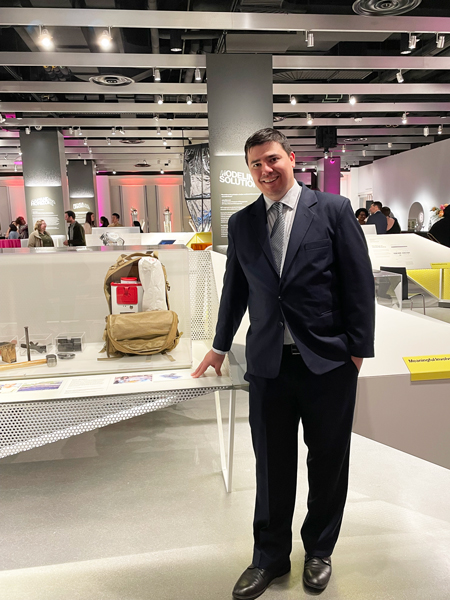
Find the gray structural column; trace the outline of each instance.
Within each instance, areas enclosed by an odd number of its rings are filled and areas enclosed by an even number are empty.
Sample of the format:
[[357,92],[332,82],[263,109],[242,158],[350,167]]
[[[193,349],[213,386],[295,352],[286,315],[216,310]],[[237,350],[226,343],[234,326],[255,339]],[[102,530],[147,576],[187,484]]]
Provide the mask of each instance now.
[[22,152],[23,170],[27,216],[30,233],[33,229],[35,222],[40,219],[44,219],[47,224],[47,231],[52,235],[65,235],[64,206],[68,204],[68,191],[65,167],[64,138],[57,130],[44,130],[38,131],[31,129],[30,134],[20,131],[20,144]]
[[244,159],[244,143],[251,134],[260,129],[273,126],[273,92],[272,55],[207,54],[206,58],[208,102],[208,120],[211,167],[211,201],[213,244],[214,249],[219,249],[227,244],[228,220],[231,215],[256,199],[259,193],[252,179]]
[[85,223],[86,212],[94,212],[96,220],[96,225],[99,226],[99,217],[96,212],[96,182],[94,164],[94,160],[70,160],[67,169],[68,176],[69,190],[70,209],[75,212],[76,220],[80,223]]

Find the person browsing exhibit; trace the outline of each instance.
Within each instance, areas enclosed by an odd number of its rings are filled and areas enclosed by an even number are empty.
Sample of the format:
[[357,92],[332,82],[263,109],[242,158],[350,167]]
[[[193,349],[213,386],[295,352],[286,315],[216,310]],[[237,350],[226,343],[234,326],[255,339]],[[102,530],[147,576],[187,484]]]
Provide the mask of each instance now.
[[68,224],[68,239],[64,241],[64,245],[73,246],[86,246],[85,236],[85,232],[83,226],[75,220],[75,213],[70,210],[65,212],[65,219]]
[[245,158],[255,183],[261,193],[256,201],[229,218],[227,262],[213,347],[192,375],[199,378],[211,365],[220,376],[223,361],[247,307],[250,321],[246,344],[247,371],[245,377],[249,383],[250,423],[256,462],[256,501],[253,524],[254,542],[252,562],[239,578],[233,590],[234,599],[243,600],[259,597],[274,579],[288,573],[291,567],[292,529],[297,479],[298,425],[302,421],[304,439],[308,449],[308,513],[300,530],[305,552],[303,580],[306,587],[317,592],[326,588],[331,575],[331,558],[340,530],[347,493],[350,442],[358,373],[364,357],[374,357],[374,282],[364,234],[353,213],[349,200],[341,196],[311,190],[294,179],[295,156],[285,136],[275,129],[263,129],[252,135],[245,144]]
[[54,247],[54,243],[52,237],[47,233],[46,228],[46,223],[44,219],[40,219],[35,222],[34,231],[29,235],[28,247]]

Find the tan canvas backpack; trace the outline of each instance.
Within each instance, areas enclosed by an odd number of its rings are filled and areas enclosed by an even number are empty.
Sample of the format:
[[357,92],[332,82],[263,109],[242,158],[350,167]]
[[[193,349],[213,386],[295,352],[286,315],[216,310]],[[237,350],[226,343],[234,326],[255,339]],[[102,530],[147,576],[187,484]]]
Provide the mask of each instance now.
[[[105,348],[108,357],[119,357],[126,354],[143,355],[148,355],[167,352],[173,350],[177,345],[182,334],[178,330],[178,315],[170,309],[168,295],[170,288],[167,278],[167,274],[164,265],[162,266],[166,283],[166,296],[167,310],[158,310],[125,314],[111,314],[106,317],[106,325],[104,334]],[[134,253],[130,255],[120,255],[115,264],[110,267],[106,275],[104,285],[104,291],[110,313],[111,311],[111,283],[118,282],[124,277],[139,277],[138,264],[140,259],[144,257],[158,258],[157,253],[150,252],[146,253]]]

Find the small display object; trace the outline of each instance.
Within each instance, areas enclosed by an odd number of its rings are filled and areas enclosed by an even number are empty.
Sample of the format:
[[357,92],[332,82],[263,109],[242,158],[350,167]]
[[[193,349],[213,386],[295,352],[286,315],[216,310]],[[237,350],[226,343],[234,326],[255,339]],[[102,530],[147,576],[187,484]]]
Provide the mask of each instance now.
[[[29,346],[31,354],[40,355],[44,356],[50,352],[53,345],[53,339],[51,334],[35,334],[29,333]],[[27,355],[27,343],[26,336],[22,336],[19,340],[20,355]]]
[[81,352],[84,350],[85,340],[85,333],[83,332],[81,333],[62,333],[57,335],[55,339],[57,353],[68,353]]
[[0,354],[2,362],[10,363],[14,363],[17,361],[16,348],[15,342],[0,342]]
[[142,305],[143,291],[142,284],[138,281],[136,277],[122,277],[120,281],[121,282],[111,283],[111,314],[117,314],[136,313],[142,311]]
[[170,211],[169,207],[167,207],[164,212],[164,233],[171,233],[172,229],[171,219],[172,215],[171,211]]

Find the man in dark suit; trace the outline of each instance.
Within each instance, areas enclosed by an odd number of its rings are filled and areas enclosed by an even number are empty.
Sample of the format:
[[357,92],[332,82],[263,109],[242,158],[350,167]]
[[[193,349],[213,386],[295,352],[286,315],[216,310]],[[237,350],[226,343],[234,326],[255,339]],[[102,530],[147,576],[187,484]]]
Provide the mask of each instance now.
[[386,234],[387,230],[387,220],[385,215],[381,211],[382,207],[382,203],[378,201],[374,201],[369,208],[370,215],[367,220],[366,224],[370,224],[375,225],[376,229],[378,235],[382,234]]
[[256,185],[262,193],[256,201],[230,217],[227,263],[213,348],[192,375],[197,378],[211,365],[219,375],[225,353],[229,350],[245,310],[249,308],[250,324],[246,340],[247,378],[250,385],[250,422],[256,459],[257,493],[254,521],[254,544],[253,561],[236,583],[232,595],[239,600],[253,599],[261,595],[272,581],[289,571],[292,542],[291,528],[296,494],[298,426],[301,419],[308,452],[308,511],[301,533],[306,553],[303,577],[305,585],[316,590],[324,590],[331,575],[331,555],[338,537],[347,493],[350,439],[356,392],[357,377],[363,358],[373,356],[374,318],[374,282],[364,236],[354,216],[349,200],[340,196],[312,191],[296,182],[294,175],[295,156],[283,134],[273,129],[264,129],[251,136],[245,144],[246,160]]

